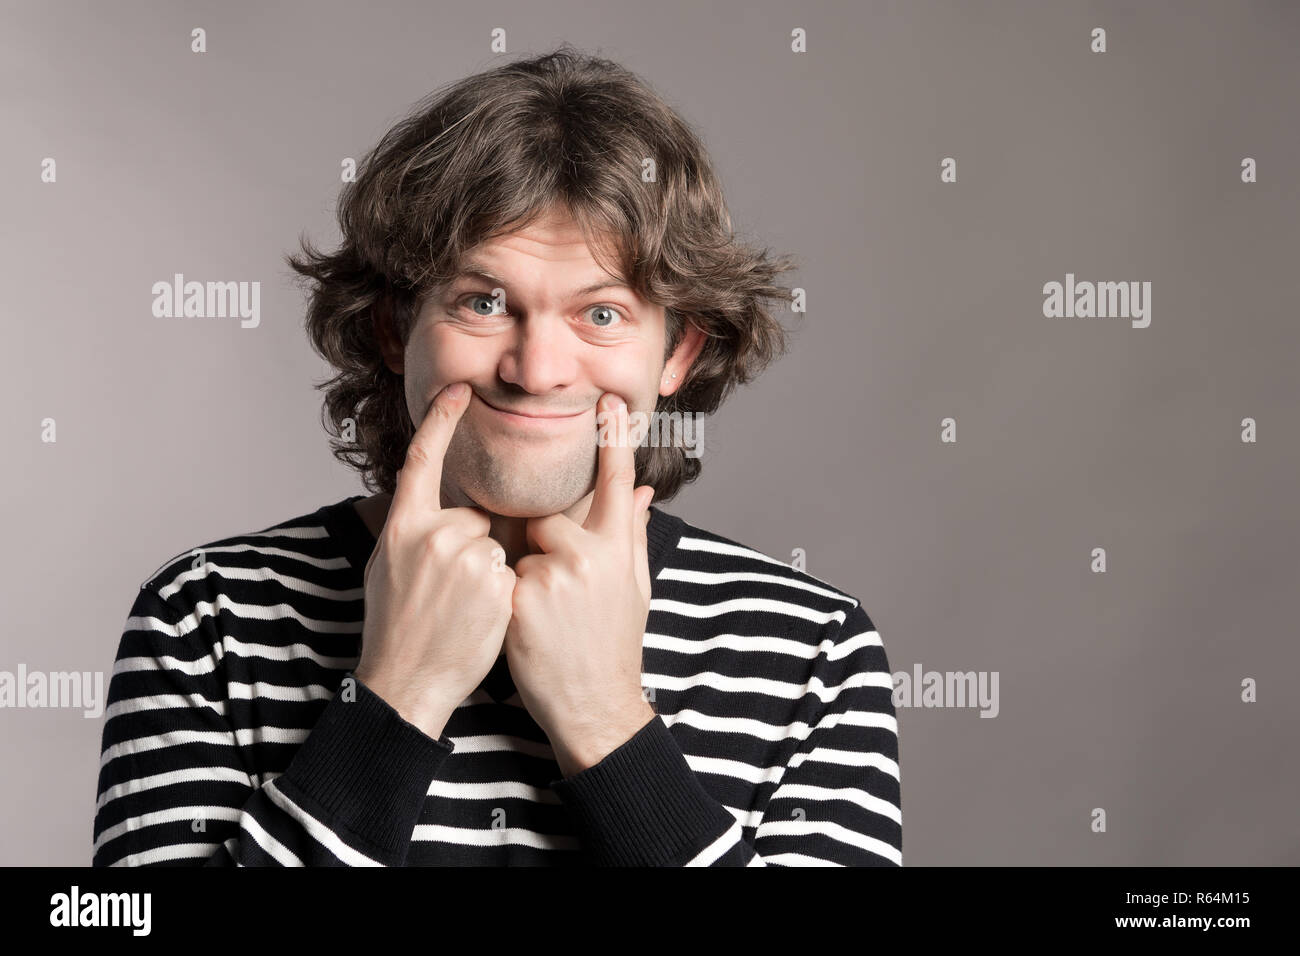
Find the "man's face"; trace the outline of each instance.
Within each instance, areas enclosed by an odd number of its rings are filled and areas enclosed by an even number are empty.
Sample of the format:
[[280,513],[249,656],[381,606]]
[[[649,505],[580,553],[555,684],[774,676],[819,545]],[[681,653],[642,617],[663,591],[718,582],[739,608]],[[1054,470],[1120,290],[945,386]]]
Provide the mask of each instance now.
[[[672,381],[664,371],[665,309],[648,302],[599,267],[575,222],[554,215],[516,233],[484,243],[469,258],[464,274],[422,302],[404,352],[406,402],[417,426],[433,398],[448,384],[464,381],[471,389],[470,402],[455,431],[444,460],[442,490],[446,506],[477,506],[495,514],[517,517],[545,516],[569,509],[593,489],[597,457],[596,403],[606,390],[622,396],[631,411],[653,412],[658,395],[671,393],[684,376]],[[673,355],[672,371],[691,349],[693,336]],[[555,418],[519,417],[506,412]]]

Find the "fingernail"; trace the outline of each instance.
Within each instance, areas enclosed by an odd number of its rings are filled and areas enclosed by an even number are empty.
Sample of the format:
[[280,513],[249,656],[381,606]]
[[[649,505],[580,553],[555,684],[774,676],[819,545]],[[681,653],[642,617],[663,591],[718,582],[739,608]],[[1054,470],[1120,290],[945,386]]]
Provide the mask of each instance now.
[[458,398],[462,397],[466,390],[467,386],[463,383],[457,383],[447,386],[446,391],[447,395],[452,398]]

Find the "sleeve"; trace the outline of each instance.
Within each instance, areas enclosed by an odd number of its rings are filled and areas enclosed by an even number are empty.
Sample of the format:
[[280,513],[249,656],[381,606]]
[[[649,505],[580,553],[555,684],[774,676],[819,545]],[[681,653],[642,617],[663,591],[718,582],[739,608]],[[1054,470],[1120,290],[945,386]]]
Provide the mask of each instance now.
[[750,840],[735,815],[704,789],[663,719],[659,715],[597,764],[551,785],[572,815],[583,845],[599,866],[902,866],[901,800],[897,726],[888,661],[879,634],[861,606],[856,603],[843,622],[829,622],[807,684],[817,702],[809,721],[793,726],[799,739],[779,776]]
[[453,746],[448,738],[431,739],[349,672],[282,774],[259,786],[241,746],[253,734],[287,733],[277,727],[238,731],[230,722],[228,689],[221,660],[223,646],[210,616],[178,609],[147,585],[139,592],[125,625],[109,686],[93,832],[93,866],[402,866],[428,787]]

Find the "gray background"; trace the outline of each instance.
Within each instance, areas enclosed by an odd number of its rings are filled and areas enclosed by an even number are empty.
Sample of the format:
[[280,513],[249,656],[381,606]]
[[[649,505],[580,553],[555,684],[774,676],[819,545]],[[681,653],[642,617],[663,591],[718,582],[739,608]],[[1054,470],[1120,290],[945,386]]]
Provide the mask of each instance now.
[[[800,258],[809,307],[790,354],[705,424],[704,476],[667,507],[691,522],[784,559],[805,548],[810,572],[858,596],[882,633],[893,670],[998,671],[1000,715],[982,720],[975,709],[900,709],[905,864],[1299,864],[1295,591],[1298,574],[1296,312],[1300,3],[558,3],[480,5],[429,3],[8,3],[0,32],[0,254],[5,280],[0,422],[5,445],[2,669],[108,671],[136,588],[164,559],[208,540],[266,526],[363,489],[329,454],[313,385],[327,374],[302,333],[303,300],[282,261],[301,231],[331,247],[341,158],[361,156],[414,101],[438,85],[495,64],[488,31],[505,27],[512,57],[568,42],[623,62],[655,86],[706,137],[741,232]],[[0,847],[4,863],[88,864],[102,722],[68,710],[0,710]],[[243,330],[235,319],[154,319],[150,285],[177,272],[194,279],[262,282],[262,326]],[[1044,319],[1042,286],[1070,272],[1081,280],[1152,282],[1152,326],[1134,330],[1126,319]],[[207,28],[208,53],[189,53],[191,27]],[[807,29],[809,53],[789,52],[791,28]],[[1107,28],[1109,53],[1088,51],[1094,26]],[[1259,183],[1239,181],[1243,156],[1258,160]],[[43,157],[58,160],[58,184],[39,182]],[[58,444],[40,442],[40,419],[57,419]],[[957,158],[958,183],[939,182],[939,162]],[[940,443],[940,420],[957,419],[957,444]],[[1240,702],[1244,677],[1259,680],[1258,703]],[[1240,442],[1245,416],[1258,420],[1259,443]],[[1108,573],[1090,571],[1092,548],[1107,548]],[[1108,832],[1090,831],[1091,808],[1107,809]]]

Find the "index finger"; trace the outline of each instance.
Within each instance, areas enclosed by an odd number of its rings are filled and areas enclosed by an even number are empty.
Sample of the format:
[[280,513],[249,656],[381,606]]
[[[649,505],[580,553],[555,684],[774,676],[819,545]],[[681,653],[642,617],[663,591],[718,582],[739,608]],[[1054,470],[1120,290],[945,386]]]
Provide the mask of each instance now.
[[441,510],[440,492],[443,462],[449,444],[457,424],[468,404],[469,386],[464,383],[454,383],[444,388],[433,400],[409,443],[402,471],[402,479],[396,488],[390,508],[391,513],[413,512],[422,514]]
[[625,534],[629,532],[634,508],[635,466],[635,445],[629,432],[629,413],[625,402],[616,394],[608,393],[603,397],[604,411],[597,420],[613,426],[613,438],[600,444],[598,450],[598,465],[595,491],[584,528],[602,532],[614,531]]

